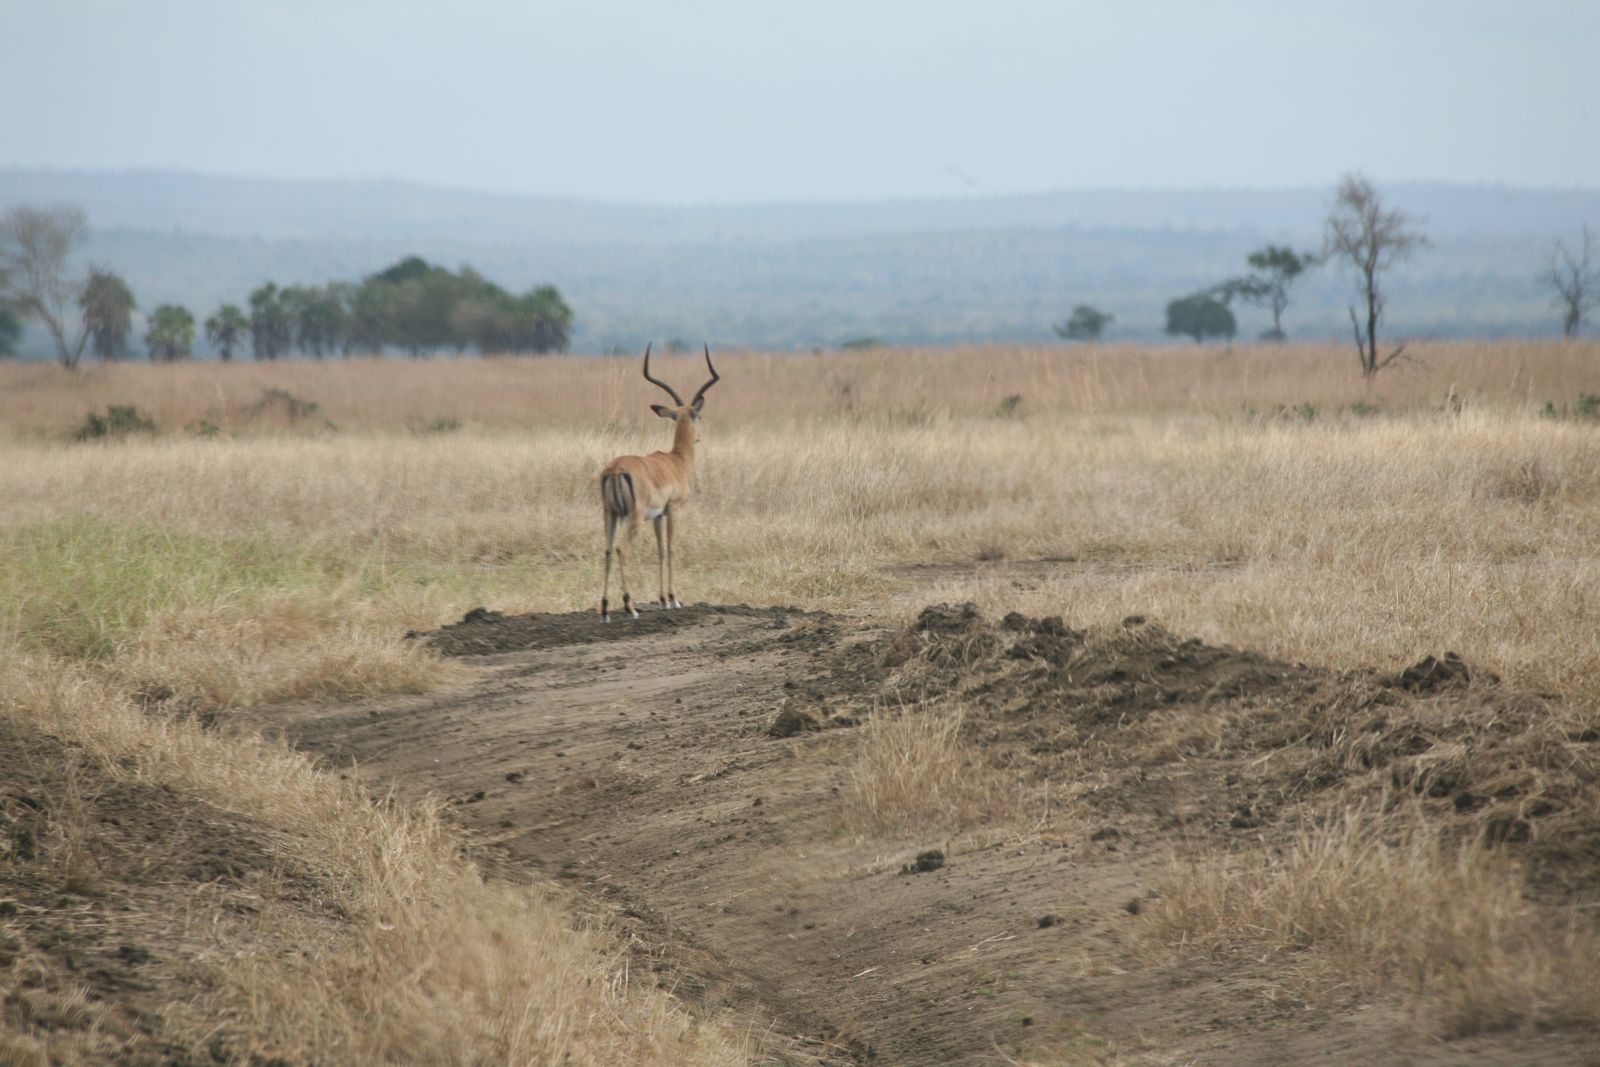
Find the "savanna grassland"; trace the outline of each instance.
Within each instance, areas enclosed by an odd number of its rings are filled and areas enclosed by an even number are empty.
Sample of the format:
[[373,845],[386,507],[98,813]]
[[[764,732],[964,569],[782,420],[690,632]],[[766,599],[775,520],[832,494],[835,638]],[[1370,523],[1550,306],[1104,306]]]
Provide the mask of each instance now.
[[[24,1063],[288,1057],[293,1062],[731,1063],[811,1056],[753,1002],[690,1003],[637,976],[627,944],[592,900],[503,860],[434,801],[335,770],[251,730],[261,707],[364,707],[461,691],[484,669],[407,638],[482,605],[507,614],[593,610],[601,584],[597,470],[612,455],[667,447],[636,359],[568,358],[94,367],[76,375],[29,364],[0,372],[0,738],[13,779],[0,801],[0,1061]],[[1338,758],[1339,779],[1382,766],[1376,743],[1404,719],[1409,736],[1448,740],[1463,782],[1492,734],[1521,761],[1481,772],[1505,781],[1422,793],[1463,815],[1448,825],[1374,790],[1305,794],[1258,851],[1200,834],[1161,842],[1171,866],[1115,961],[1254,958],[1313,1006],[1401,997],[1444,1036],[1588,1026],[1600,1019],[1600,971],[1592,966],[1592,870],[1503,854],[1507,837],[1549,850],[1600,827],[1593,746],[1600,715],[1600,400],[1600,344],[1429,344],[1366,387],[1349,352],[1331,347],[954,349],[718,357],[723,379],[708,395],[693,500],[680,522],[676,592],[688,603],[789,606],[896,633],[927,604],[972,602],[981,616],[1059,617],[1086,636],[1061,663],[1134,653],[1115,638],[1131,615],[1209,647],[1247,649],[1320,694],[1315,729],[1278,693],[1272,730],[1231,705],[1178,721],[1153,717],[1122,753],[1156,765],[1216,754],[1246,736],[1253,767]],[[826,735],[844,784],[819,820],[866,849],[916,826],[1039,841],[1042,796],[1069,828],[1080,794],[996,762],[980,692],[933,645],[892,659],[895,700],[860,729]],[[1444,651],[1550,711],[1535,717],[1447,708],[1346,701],[1347,689]],[[1061,1036],[1006,1054],[1039,1062],[1165,1062],[1157,1045]],[[135,957],[158,945],[140,983],[83,978],[83,960]],[[152,425],[78,440],[88,416],[131,404]],[[629,565],[635,595],[655,600],[654,550],[646,530]],[[704,364],[674,356],[657,373],[693,389]],[[133,834],[137,814],[216,831]],[[236,843],[173,868],[189,838]],[[1540,824],[1525,810],[1549,795],[1560,817]],[[59,915],[114,933],[63,935]],[[966,662],[971,679],[1017,655]],[[974,630],[968,647],[1017,647]],[[1083,780],[1108,768],[1078,755]]]

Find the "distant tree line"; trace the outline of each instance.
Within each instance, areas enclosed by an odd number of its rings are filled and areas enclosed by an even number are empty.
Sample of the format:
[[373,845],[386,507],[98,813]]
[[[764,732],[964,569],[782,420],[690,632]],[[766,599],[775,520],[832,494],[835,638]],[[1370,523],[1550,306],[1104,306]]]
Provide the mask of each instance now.
[[455,273],[413,255],[359,283],[334,282],[321,286],[285,286],[265,282],[248,296],[248,312],[226,303],[206,323],[207,335],[223,359],[229,359],[245,337],[256,360],[276,360],[296,350],[314,358],[397,349],[415,357],[446,350],[461,352],[473,347],[482,353],[542,354],[567,350],[574,314],[554,286],[539,286],[520,295],[512,294],[465,265]]
[[[1384,368],[1405,357],[1404,343],[1389,349],[1379,343],[1379,328],[1386,310],[1385,275],[1429,243],[1416,218],[1387,206],[1373,183],[1358,172],[1344,176],[1336,188],[1333,206],[1325,219],[1323,249],[1318,253],[1269,244],[1247,257],[1250,272],[1172,300],[1167,304],[1165,332],[1170,336],[1189,336],[1198,343],[1214,338],[1230,340],[1237,334],[1237,322],[1230,306],[1235,299],[1270,311],[1273,323],[1260,339],[1284,342],[1283,315],[1290,302],[1291,289],[1311,270],[1332,261],[1352,278],[1356,299],[1348,309],[1362,376],[1370,382]],[[1563,335],[1570,339],[1578,335],[1589,312],[1600,306],[1600,250],[1587,223],[1574,250],[1558,239],[1540,279],[1553,294],[1552,305],[1561,313]],[[1064,339],[1097,342],[1115,317],[1091,305],[1075,305],[1071,317],[1053,328]]]
[[[1332,259],[1352,276],[1358,301],[1348,308],[1362,375],[1368,380],[1404,355],[1404,343],[1381,355],[1377,331],[1385,309],[1383,286],[1385,273],[1428,243],[1416,220],[1398,210],[1386,207],[1373,184],[1360,174],[1348,174],[1338,183],[1333,206],[1324,222],[1324,244],[1320,254],[1269,244],[1246,257],[1250,272],[1174,299],[1167,304],[1165,331],[1170,336],[1189,336],[1199,344],[1210,338],[1233,339],[1238,325],[1230,306],[1235,299],[1270,311],[1273,323],[1260,339],[1284,342],[1283,315],[1290,302],[1291,290],[1308,272]],[[1567,336],[1573,336],[1584,311],[1581,295],[1575,303],[1568,291],[1594,292],[1590,234],[1585,227],[1583,244],[1576,257],[1558,242],[1546,279],[1559,293],[1558,303],[1566,309]],[[1068,322],[1056,327],[1057,334],[1070,339],[1096,340],[1112,317],[1091,306],[1079,305]]]
[[[554,285],[538,286],[519,295],[509,292],[466,265],[454,272],[412,255],[357,283],[279,286],[268,281],[248,295],[248,312],[233,304],[224,304],[202,323],[205,338],[223,360],[232,360],[247,343],[255,360],[278,360],[297,352],[319,359],[331,355],[376,354],[393,349],[418,357],[442,351],[525,354],[561,353],[569,347],[574,314]],[[65,368],[77,367],[86,349],[106,363],[126,357],[138,304],[123,277],[94,264],[81,279],[69,276],[69,260],[86,233],[86,219],[81,209],[17,207],[0,217],[0,355],[13,353],[26,318],[39,322],[55,342],[57,359]],[[196,319],[186,307],[163,303],[148,315],[143,341],[152,362],[190,359],[196,334]]]

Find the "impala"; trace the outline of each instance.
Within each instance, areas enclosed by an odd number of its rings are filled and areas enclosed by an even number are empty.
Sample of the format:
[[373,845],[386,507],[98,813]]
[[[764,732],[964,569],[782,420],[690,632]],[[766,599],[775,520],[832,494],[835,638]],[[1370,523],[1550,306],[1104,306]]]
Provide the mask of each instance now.
[[[644,356],[644,379],[666,391],[676,406],[650,405],[656,415],[675,421],[673,445],[669,452],[655,452],[645,456],[622,456],[614,459],[601,471],[600,486],[606,536],[606,549],[600,614],[609,623],[609,585],[612,557],[615,553],[621,580],[624,612],[636,619],[639,613],[631,602],[626,573],[626,554],[641,522],[648,518],[654,525],[660,575],[660,604],[663,609],[682,607],[673,592],[671,551],[676,507],[689,498],[698,422],[707,390],[719,380],[706,345],[704,354],[711,376],[687,405],[673,388],[649,374],[650,344]],[[619,528],[626,526],[621,544],[617,537]]]

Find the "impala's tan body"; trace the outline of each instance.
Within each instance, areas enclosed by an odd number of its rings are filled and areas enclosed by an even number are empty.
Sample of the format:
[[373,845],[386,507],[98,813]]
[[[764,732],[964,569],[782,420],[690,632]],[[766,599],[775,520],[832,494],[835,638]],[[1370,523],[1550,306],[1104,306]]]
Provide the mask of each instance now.
[[631,549],[633,536],[644,521],[652,522],[657,543],[660,584],[659,604],[663,609],[681,607],[673,591],[671,550],[674,534],[676,508],[688,499],[691,493],[695,445],[698,439],[698,422],[706,390],[719,379],[706,348],[706,360],[713,376],[686,406],[672,388],[649,376],[649,348],[647,347],[644,372],[646,379],[668,391],[677,406],[651,405],[657,415],[675,421],[672,450],[640,456],[622,456],[611,461],[601,472],[600,487],[607,541],[601,604],[602,619],[609,621],[609,586],[612,558],[615,554],[622,587],[624,611],[633,618],[638,616],[629,592],[626,573],[626,556]]
[[690,496],[696,427],[686,408],[679,411],[672,449],[666,452],[657,451],[644,456],[621,456],[610,462],[601,473],[602,491],[606,492],[607,481],[620,473],[629,476],[625,485],[632,497],[623,513],[636,528],[643,520],[653,520],[674,505],[683,503]]

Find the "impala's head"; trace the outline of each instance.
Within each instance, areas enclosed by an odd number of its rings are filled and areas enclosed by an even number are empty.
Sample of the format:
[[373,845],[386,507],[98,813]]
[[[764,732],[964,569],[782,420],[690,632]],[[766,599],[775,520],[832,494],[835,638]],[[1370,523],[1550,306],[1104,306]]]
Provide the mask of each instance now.
[[[703,408],[706,391],[720,379],[711,361],[709,346],[705,346],[705,357],[711,376],[700,388],[689,403],[685,404],[682,399],[672,387],[650,375],[649,368],[651,345],[647,344],[644,363],[644,378],[667,392],[674,402],[674,406],[654,404],[650,407],[658,416],[673,420],[683,425],[692,425],[698,423]],[[694,439],[698,440],[698,432],[696,428]]]

